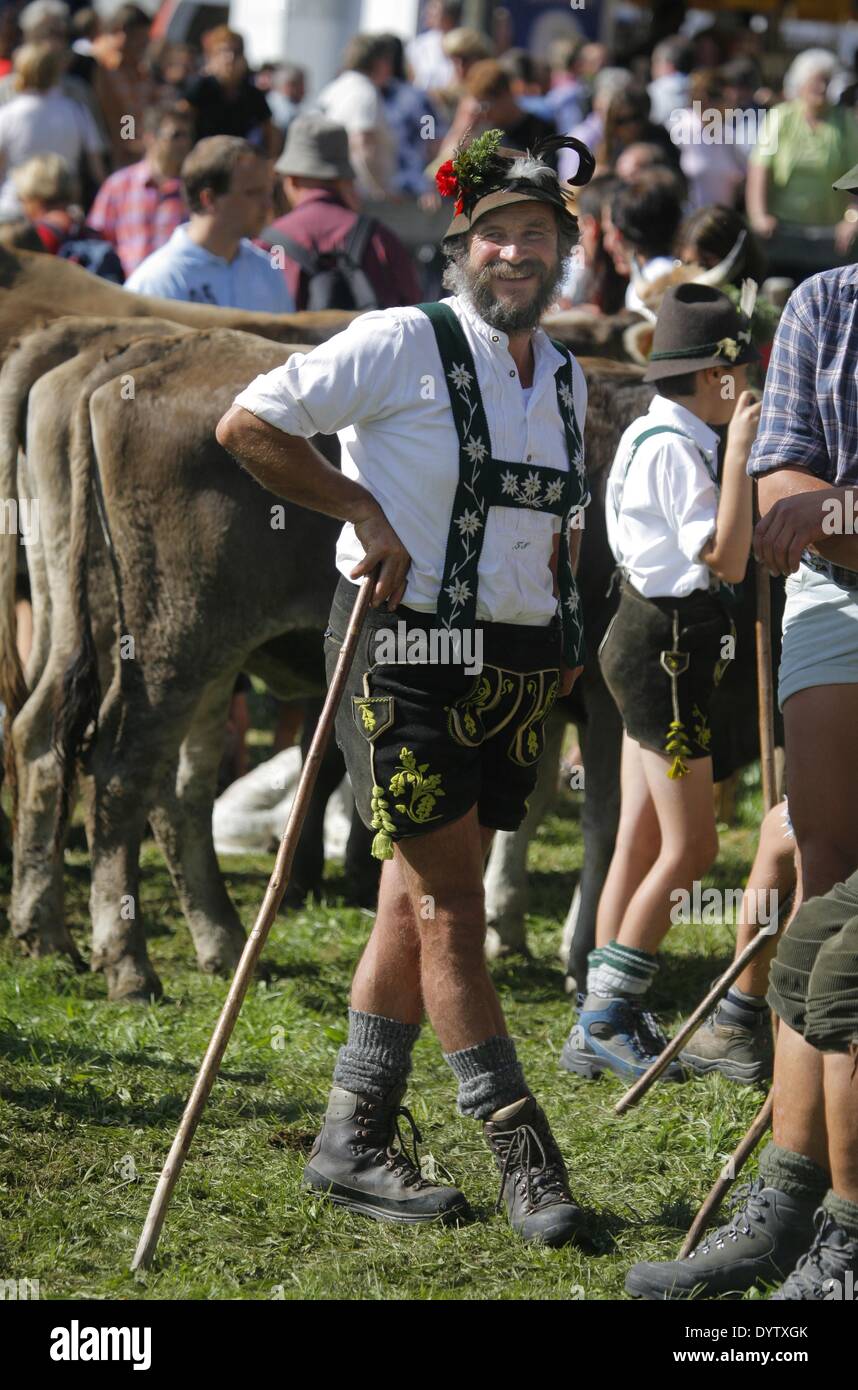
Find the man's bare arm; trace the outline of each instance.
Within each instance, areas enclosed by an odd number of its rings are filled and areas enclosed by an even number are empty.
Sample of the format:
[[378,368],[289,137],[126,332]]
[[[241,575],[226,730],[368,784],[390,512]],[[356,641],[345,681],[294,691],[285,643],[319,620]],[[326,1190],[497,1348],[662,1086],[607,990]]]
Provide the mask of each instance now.
[[837,502],[844,522],[851,509],[853,500],[851,489],[829,485],[802,467],[785,467],[758,479],[758,496],[761,518],[755,530],[754,549],[757,559],[774,574],[791,574],[798,569],[802,551],[809,546],[832,563],[858,571],[858,536],[828,534],[823,525],[832,511],[825,503]]
[[364,559],[351,572],[351,578],[357,580],[381,566],[372,601],[377,607],[387,598],[389,607],[395,608],[404,594],[410,557],[386,519],[381,508],[365,487],[345,476],[327,461],[310,442],[299,436],[290,435],[260,419],[242,407],[233,405],[221,419],[216,430],[217,439],[266,489],[299,505],[352,524],[366,553]]

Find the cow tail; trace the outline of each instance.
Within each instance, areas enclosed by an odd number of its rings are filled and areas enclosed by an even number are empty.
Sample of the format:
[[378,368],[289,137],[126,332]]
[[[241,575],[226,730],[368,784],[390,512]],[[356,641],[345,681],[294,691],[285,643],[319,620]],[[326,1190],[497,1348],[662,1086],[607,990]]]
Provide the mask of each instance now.
[[61,766],[61,792],[55,831],[55,843],[61,844],[65,833],[78,763],[86,756],[96,735],[101,697],[101,687],[89,595],[89,552],[94,502],[101,494],[97,460],[90,419],[90,401],[93,390],[84,387],[74,409],[70,441],[71,502],[69,565],[71,604],[75,627],[75,641],[72,655],[64,672],[54,712],[53,745]]
[[17,777],[11,737],[12,722],[25,703],[28,693],[17,644],[16,587],[18,549],[17,527],[8,525],[12,509],[19,506],[17,471],[18,449],[23,445],[28,394],[34,380],[28,356],[13,350],[7,357],[0,374],[0,505],[4,510],[0,532],[0,700],[5,708],[3,733],[5,776],[12,795],[13,823],[17,813]]

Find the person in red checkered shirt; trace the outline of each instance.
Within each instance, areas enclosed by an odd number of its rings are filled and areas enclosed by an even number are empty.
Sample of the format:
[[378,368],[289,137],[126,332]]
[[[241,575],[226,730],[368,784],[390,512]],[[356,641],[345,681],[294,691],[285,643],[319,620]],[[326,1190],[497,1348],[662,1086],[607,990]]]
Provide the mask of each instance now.
[[116,247],[126,278],[148,256],[167,242],[177,226],[189,218],[179,175],[182,164],[193,143],[193,116],[185,102],[164,102],[149,109],[145,114],[143,140],[146,153],[142,160],[115,172],[106,179],[95,198],[87,219],[88,224]]

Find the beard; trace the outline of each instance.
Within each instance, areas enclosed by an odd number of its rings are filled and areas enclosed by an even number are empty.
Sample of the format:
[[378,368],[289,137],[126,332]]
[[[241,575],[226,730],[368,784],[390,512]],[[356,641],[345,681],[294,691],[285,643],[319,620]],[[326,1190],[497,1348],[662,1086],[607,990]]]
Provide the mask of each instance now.
[[[468,300],[479,315],[490,326],[508,334],[518,332],[531,331],[537,327],[543,314],[553,302],[566,273],[566,260],[559,260],[551,267],[546,267],[540,260],[528,260],[514,267],[497,260],[476,271],[465,256],[452,259],[444,273],[443,284],[455,294]],[[528,301],[515,303],[498,299],[495,293],[495,286],[499,281],[523,278],[527,275],[536,275],[537,285]]]

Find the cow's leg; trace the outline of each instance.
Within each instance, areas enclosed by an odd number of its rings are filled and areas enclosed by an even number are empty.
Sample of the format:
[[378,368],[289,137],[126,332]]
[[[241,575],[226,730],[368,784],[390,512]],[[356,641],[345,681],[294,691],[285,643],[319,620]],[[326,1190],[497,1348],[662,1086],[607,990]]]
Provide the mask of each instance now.
[[171,767],[157,790],[155,803],[148,814],[151,826],[165,858],[193,939],[199,967],[205,973],[225,973],[233,971],[246,942],[244,930],[223,882],[212,839],[212,812],[227,713],[235,675],[232,671],[206,687],[181,746],[177,763]]
[[90,909],[93,933],[92,970],[104,970],[110,999],[147,999],[162,994],[161,983],[148,957],[139,896],[139,855],[148,815],[168,766],[175,761],[175,743],[170,740],[173,713],[154,700],[129,702],[115,680],[100,710],[98,735],[89,760],[84,792],[91,861]]
[[559,764],[567,719],[563,709],[555,709],[546,723],[544,751],[540,762],[536,787],[529,798],[527,815],[518,830],[513,832],[496,832],[485,876],[486,910],[487,921],[486,954],[491,959],[515,953],[528,954],[525,919],[528,908],[527,856],[529,844],[556,796]]
[[596,916],[599,900],[614,850],[620,807],[619,778],[622,723],[615,704],[598,670],[590,666],[582,678],[586,717],[579,729],[584,771],[584,803],[582,812],[583,862],[580,880],[570,912],[564,932],[572,936],[566,975],[574,977],[580,990],[585,988],[588,955],[595,943]]
[[66,953],[80,964],[79,953],[66,927],[64,917],[63,864],[62,847],[55,848],[54,840],[61,782],[59,763],[52,747],[54,694],[59,676],[56,659],[51,658],[38,683],[13,722],[11,734],[18,795],[13,864],[13,881],[10,916],[13,934],[30,954],[40,956],[54,951]]

